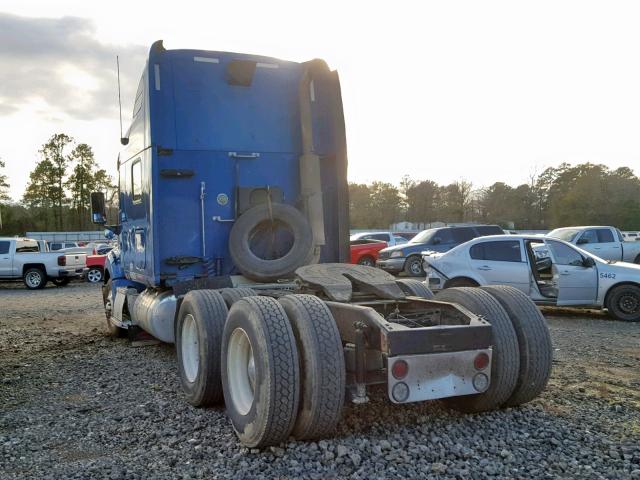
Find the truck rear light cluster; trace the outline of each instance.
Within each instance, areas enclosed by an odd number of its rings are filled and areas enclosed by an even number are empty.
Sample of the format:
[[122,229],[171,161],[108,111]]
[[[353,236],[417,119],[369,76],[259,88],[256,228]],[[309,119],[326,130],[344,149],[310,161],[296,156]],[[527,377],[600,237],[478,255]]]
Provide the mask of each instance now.
[[60,256],[57,258],[57,262],[58,266],[66,266],[66,256]]
[[474,366],[476,370],[484,370],[489,365],[490,361],[489,355],[484,352],[480,352],[474,359]]
[[405,360],[396,360],[392,366],[391,372],[393,376],[396,380],[400,380],[406,377],[408,373],[409,367]]

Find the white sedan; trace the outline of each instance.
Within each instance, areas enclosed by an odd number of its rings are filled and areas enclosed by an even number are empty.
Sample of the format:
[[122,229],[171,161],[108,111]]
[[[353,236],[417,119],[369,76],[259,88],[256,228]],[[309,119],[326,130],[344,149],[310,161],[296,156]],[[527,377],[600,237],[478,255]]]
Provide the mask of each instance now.
[[524,292],[540,305],[606,308],[614,318],[629,321],[640,321],[640,265],[630,263],[606,261],[592,254],[561,240],[529,235],[511,235],[480,237],[465,243],[445,253],[425,253],[422,258],[429,286],[433,290],[457,286],[500,285],[510,285]]

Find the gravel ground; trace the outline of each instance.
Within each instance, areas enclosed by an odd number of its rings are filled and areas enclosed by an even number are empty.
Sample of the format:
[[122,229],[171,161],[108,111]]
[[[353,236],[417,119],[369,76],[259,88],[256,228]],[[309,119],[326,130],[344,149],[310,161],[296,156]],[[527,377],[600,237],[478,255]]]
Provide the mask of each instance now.
[[196,409],[186,403],[179,389],[173,346],[165,345],[131,347],[126,340],[115,340],[105,337],[99,287],[81,283],[32,293],[17,285],[0,285],[0,478],[315,478],[530,478],[640,478],[640,325],[617,322],[596,314],[546,312],[556,349],[553,375],[546,393],[525,407],[478,415],[463,415],[446,410],[438,401],[395,407],[379,392],[368,406],[345,408],[342,424],[334,438],[311,443],[294,442],[261,451],[240,447],[222,408]]

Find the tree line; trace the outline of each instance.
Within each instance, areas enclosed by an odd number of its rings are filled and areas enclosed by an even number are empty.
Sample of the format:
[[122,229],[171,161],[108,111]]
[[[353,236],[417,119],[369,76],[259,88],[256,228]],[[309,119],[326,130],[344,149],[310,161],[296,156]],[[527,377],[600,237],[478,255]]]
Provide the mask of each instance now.
[[567,225],[613,225],[625,230],[640,230],[640,180],[629,167],[623,167],[612,170],[601,164],[585,163],[573,166],[566,162],[556,167],[549,167],[538,175],[532,175],[527,183],[511,186],[503,182],[497,182],[488,187],[475,187],[470,181],[460,180],[447,185],[441,185],[431,180],[415,180],[406,175],[398,186],[378,181],[368,184],[349,183],[350,198],[351,228],[386,228],[399,220],[427,224],[437,222],[455,223],[470,222],[498,224],[506,228],[545,230]]
[[[29,175],[29,181],[21,201],[16,203],[8,203],[10,199],[8,193],[9,185],[7,175],[0,170],[0,213],[2,220],[0,235],[20,235],[28,231],[64,231],[87,230],[96,228],[90,223],[90,192],[95,191],[105,191],[112,204],[117,201],[116,188],[112,179],[104,169],[98,168],[92,148],[85,143],[76,143],[72,137],[63,133],[58,133],[51,136],[39,151],[39,159]],[[4,162],[0,161],[0,169],[6,168]]]

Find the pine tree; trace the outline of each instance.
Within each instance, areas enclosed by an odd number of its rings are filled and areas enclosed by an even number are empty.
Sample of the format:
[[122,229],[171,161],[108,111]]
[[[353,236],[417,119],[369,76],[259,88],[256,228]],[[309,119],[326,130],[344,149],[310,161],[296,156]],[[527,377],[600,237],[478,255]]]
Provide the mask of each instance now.
[[56,208],[56,225],[59,231],[63,229],[63,206],[66,202],[66,197],[64,189],[64,179],[67,167],[70,161],[70,156],[66,154],[65,150],[68,145],[73,142],[72,138],[65,134],[54,134],[43,146],[40,152],[44,160],[47,160],[51,166],[51,176],[52,182],[49,186],[52,197],[53,203]]
[[87,211],[90,201],[90,193],[96,189],[96,175],[94,171],[97,167],[91,147],[86,144],[78,144],[71,153],[70,157],[75,163],[72,173],[65,184],[71,193],[72,206],[75,210],[77,214],[78,224],[78,228],[82,230],[86,226],[88,214]]

